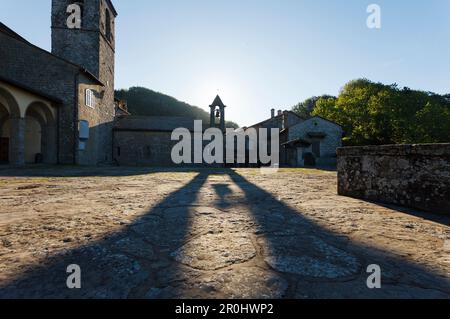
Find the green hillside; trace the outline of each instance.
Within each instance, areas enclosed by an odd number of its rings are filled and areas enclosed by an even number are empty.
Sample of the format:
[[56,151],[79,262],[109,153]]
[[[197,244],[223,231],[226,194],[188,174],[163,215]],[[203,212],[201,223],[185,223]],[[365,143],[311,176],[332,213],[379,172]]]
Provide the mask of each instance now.
[[[209,123],[209,113],[198,107],[190,105],[184,102],[179,101],[173,97],[142,87],[132,87],[128,89],[116,90],[115,94],[116,98],[127,101],[129,111],[132,115],[147,116],[174,116],[187,117],[202,120],[207,123]],[[227,127],[232,128],[239,128],[238,124],[228,121],[227,123]]]

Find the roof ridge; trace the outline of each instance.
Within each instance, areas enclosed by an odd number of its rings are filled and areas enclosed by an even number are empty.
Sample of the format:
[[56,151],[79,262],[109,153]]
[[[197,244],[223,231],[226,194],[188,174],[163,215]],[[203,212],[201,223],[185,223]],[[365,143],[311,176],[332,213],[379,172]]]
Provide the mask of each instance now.
[[63,58],[48,51],[28,41],[22,37],[17,33],[4,24],[5,23],[0,22],[0,32],[2,32],[7,36],[11,37],[28,45],[55,58],[60,60],[77,68],[90,77],[102,86],[106,85],[100,81],[97,77],[82,66]]
[[32,44],[16,32],[0,21],[0,32],[2,32],[8,35],[28,44]]

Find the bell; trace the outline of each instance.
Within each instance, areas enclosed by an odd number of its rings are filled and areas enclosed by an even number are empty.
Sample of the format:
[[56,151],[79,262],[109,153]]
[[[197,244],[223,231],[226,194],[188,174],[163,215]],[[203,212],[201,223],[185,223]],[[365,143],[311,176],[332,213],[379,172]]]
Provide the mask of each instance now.
[[220,118],[221,116],[220,110],[217,110],[216,113],[216,118]]

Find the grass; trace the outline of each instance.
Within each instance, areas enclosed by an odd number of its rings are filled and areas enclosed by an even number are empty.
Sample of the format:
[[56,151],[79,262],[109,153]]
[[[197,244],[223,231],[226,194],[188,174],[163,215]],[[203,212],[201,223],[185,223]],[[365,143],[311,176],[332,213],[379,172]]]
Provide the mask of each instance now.
[[[6,185],[12,182],[21,184],[24,183],[46,183],[71,180],[81,178],[105,178],[109,177],[120,178],[125,178],[157,174],[168,177],[172,176],[189,175],[206,172],[209,176],[223,176],[228,174],[228,169],[220,168],[172,168],[116,167],[87,167],[67,165],[57,166],[42,166],[32,166],[20,169],[14,169],[0,177],[0,185]],[[278,170],[277,174],[301,174],[306,175],[333,174],[333,171],[310,168],[282,168]],[[239,174],[250,176],[256,176],[262,174],[259,168],[234,168],[233,170]]]
[[310,168],[281,168],[279,172],[282,173],[289,173],[308,174],[327,174],[334,173],[334,171],[330,170],[326,170]]

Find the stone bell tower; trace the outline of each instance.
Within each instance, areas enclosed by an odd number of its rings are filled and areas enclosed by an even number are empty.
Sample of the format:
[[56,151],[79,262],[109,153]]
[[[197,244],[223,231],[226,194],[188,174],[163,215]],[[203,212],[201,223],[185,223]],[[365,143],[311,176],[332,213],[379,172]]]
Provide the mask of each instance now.
[[210,111],[211,109],[210,116],[210,127],[216,127],[215,120],[216,118],[220,118],[220,124],[219,128],[225,133],[226,128],[225,125],[225,110],[226,106],[223,103],[218,94],[213,102],[210,106]]
[[[115,20],[117,13],[111,1],[109,0],[52,0],[52,53],[55,55],[81,66],[91,73],[107,86],[114,87],[115,30]],[[78,24],[75,23],[78,16],[80,20]]]
[[[78,104],[78,112],[74,112],[75,118],[70,115],[70,105],[62,109],[60,117],[64,123],[72,120],[73,128],[78,129],[75,145],[76,163],[81,164],[91,164],[110,163],[112,159],[112,128],[115,114],[114,93],[115,53],[115,21],[117,13],[111,0],[52,0],[52,53],[57,56],[75,64],[81,67],[93,75],[104,85],[100,88],[92,90],[94,102],[87,103],[86,83],[81,83],[77,89],[79,93]],[[91,133],[82,136],[83,131]]]

